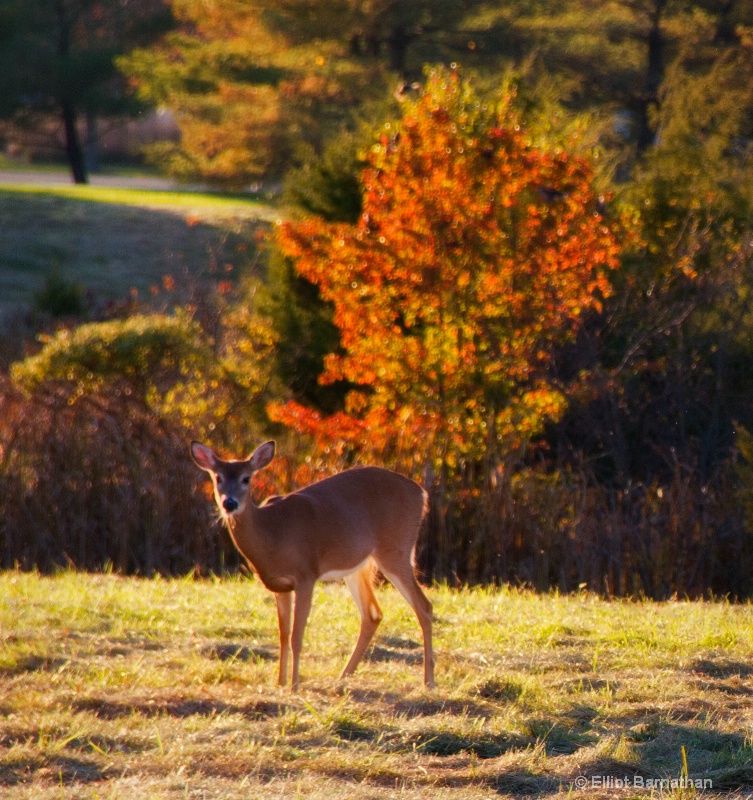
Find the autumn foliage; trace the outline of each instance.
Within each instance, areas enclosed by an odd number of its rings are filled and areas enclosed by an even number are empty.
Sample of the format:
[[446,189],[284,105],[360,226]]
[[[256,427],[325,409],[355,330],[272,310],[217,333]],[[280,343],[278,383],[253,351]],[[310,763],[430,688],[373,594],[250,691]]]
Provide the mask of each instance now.
[[293,402],[271,408],[271,416],[337,450],[351,448],[409,467],[436,470],[491,456],[527,441],[564,410],[564,397],[547,377],[553,349],[570,339],[588,312],[599,310],[610,289],[609,274],[618,264],[619,243],[614,227],[602,214],[603,200],[595,195],[590,164],[562,149],[534,145],[510,97],[505,95],[494,105],[484,105],[454,69],[432,72],[419,99],[405,103],[401,121],[386,125],[369,155],[369,165],[363,173],[363,212],[355,225],[328,223],[316,218],[282,224],[277,237],[283,250],[333,307],[343,349],[327,357],[321,382],[347,381],[353,387],[343,412],[326,418]]

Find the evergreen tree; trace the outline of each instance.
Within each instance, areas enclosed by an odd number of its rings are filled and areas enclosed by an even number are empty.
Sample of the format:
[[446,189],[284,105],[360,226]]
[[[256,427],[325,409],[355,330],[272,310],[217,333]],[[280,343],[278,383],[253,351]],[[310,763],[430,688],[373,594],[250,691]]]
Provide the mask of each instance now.
[[128,4],[113,0],[41,0],[34,2],[19,0],[1,0],[0,9],[5,41],[0,51],[0,115],[28,128],[41,128],[44,120],[54,117],[59,118],[64,134],[65,150],[74,182],[81,183],[88,181],[79,129],[82,115],[109,115],[126,113],[135,109],[132,99],[115,65],[116,56],[137,44],[148,42],[170,24],[170,12],[163,0],[132,0]]
[[180,27],[157,46],[136,51],[120,62],[123,69],[138,85],[140,96],[148,102],[166,105],[176,112],[183,136],[181,145],[161,147],[152,154],[176,175],[196,177],[237,188],[264,177],[278,178],[303,150],[321,152],[325,141],[349,123],[353,111],[421,77],[424,64],[484,52],[484,58],[497,49],[492,33],[497,24],[478,21],[481,11],[495,3],[456,3],[445,0],[424,0],[414,3],[375,2],[365,3],[341,0],[171,0]]

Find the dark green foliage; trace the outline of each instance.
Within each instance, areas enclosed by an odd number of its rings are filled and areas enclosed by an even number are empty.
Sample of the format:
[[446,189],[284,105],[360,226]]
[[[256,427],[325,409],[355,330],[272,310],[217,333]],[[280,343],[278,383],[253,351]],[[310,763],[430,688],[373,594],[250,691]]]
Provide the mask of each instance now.
[[364,138],[349,131],[345,131],[329,141],[320,156],[311,150],[301,165],[290,170],[286,175],[283,198],[286,206],[292,207],[295,213],[312,214],[333,222],[337,221],[351,223],[356,222],[361,213],[362,189],[360,182],[360,174],[365,164],[361,151],[367,145]]
[[47,276],[43,289],[36,294],[34,300],[34,309],[40,313],[54,317],[80,316],[84,313],[86,306],[86,300],[84,287],[80,283],[68,280],[56,269]]
[[2,45],[0,49],[0,116],[9,119],[29,136],[44,132],[50,119],[57,119],[62,126],[67,156],[75,183],[85,183],[87,178],[78,123],[84,115],[97,116],[134,113],[144,108],[129,92],[115,65],[116,56],[139,43],[147,43],[167,29],[173,23],[169,8],[163,0],[141,0],[128,4],[113,0],[58,0],[58,2],[3,2],[0,7],[0,25]]
[[749,430],[738,424],[735,430],[736,446],[741,458],[736,465],[736,470],[739,483],[738,495],[744,514],[748,533],[753,535],[753,437]]
[[[318,288],[297,274],[292,262],[281,254],[274,244],[270,257],[267,284],[267,309],[279,339],[277,351],[277,368],[280,379],[296,399],[329,413],[340,409],[348,387],[342,384],[324,386],[317,380],[323,369],[323,357],[339,348],[339,332],[332,320],[332,308],[321,300]],[[359,177],[364,165],[362,151],[367,145],[367,136],[346,130],[329,142],[320,157],[310,150],[302,163],[288,172],[284,188],[284,202],[292,214],[315,215],[333,222],[354,223],[360,217],[362,191]]]
[[276,370],[282,384],[287,387],[294,398],[330,414],[340,408],[348,388],[341,384],[321,385],[318,381],[326,354],[337,351],[339,344],[339,332],[332,320],[332,308],[320,298],[318,288],[297,274],[291,261],[275,248],[270,257],[265,307],[279,340],[276,351]]

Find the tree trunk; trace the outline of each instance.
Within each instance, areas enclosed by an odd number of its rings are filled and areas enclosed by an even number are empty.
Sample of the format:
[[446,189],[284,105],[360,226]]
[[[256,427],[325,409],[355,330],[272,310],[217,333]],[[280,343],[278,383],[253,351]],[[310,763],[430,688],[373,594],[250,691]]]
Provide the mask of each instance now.
[[414,37],[405,32],[401,26],[397,26],[392,31],[387,39],[388,52],[389,56],[389,69],[400,74],[401,76],[405,75],[406,52],[409,45]]
[[734,0],[726,0],[722,5],[717,15],[716,26],[715,41],[724,45],[740,44],[740,33],[736,24],[733,14],[735,4]]
[[[65,138],[65,148],[74,183],[79,184],[88,183],[83,150],[77,128],[77,116],[75,105],[68,97],[59,98]],[[61,0],[57,0],[55,6],[58,26],[57,35],[57,54],[60,60],[60,65],[64,64],[70,53],[71,20],[68,15],[65,3]]]
[[74,183],[79,184],[84,184],[88,183],[83,150],[77,128],[77,116],[74,104],[65,99],[62,103],[62,116],[65,134],[65,148]]
[[664,54],[665,42],[661,27],[662,13],[667,0],[656,0],[651,15],[651,27],[648,33],[647,42],[648,49],[647,58],[647,68],[644,93],[640,99],[638,113],[639,125],[638,140],[637,144],[639,152],[643,152],[654,143],[656,132],[650,121],[649,117],[651,108],[658,104],[658,93],[664,78]]

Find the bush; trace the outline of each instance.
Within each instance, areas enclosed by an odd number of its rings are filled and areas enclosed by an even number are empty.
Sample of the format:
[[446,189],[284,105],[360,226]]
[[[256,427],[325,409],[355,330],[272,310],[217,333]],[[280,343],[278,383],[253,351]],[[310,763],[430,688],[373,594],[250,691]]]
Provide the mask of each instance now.
[[248,304],[230,311],[216,338],[211,338],[186,313],[137,315],[121,320],[86,324],[48,336],[39,352],[12,366],[13,383],[4,378],[0,384],[0,542],[0,565],[48,570],[69,563],[85,569],[103,569],[110,565],[121,571],[142,574],[218,570],[240,563],[226,535],[212,526],[213,505],[199,488],[200,476],[188,454],[188,441],[209,436],[214,446],[246,447],[257,436],[269,382],[269,353],[274,343],[267,326]]
[[65,317],[78,317],[86,311],[86,294],[83,286],[77,282],[70,281],[63,277],[58,269],[54,269],[47,277],[43,288],[34,296],[34,307],[36,311],[54,318]]
[[72,398],[64,386],[47,382],[25,395],[4,381],[0,387],[0,506],[4,509],[0,522],[0,564],[4,568],[20,567],[50,570],[69,564],[82,569],[97,570],[113,567],[125,573],[152,574],[184,574],[193,569],[220,570],[238,561],[212,524],[211,507],[198,489],[199,475],[189,460],[185,432],[150,414],[139,401],[124,392],[122,384],[113,383],[98,392]]
[[147,402],[150,394],[178,381],[210,364],[212,353],[202,338],[200,328],[184,315],[172,316],[155,315],[135,315],[126,319],[85,324],[71,330],[63,329],[45,340],[40,353],[14,365],[11,372],[14,378],[30,389],[47,380],[64,380],[78,383],[82,389],[98,386],[114,378],[123,380],[140,389],[142,401]]
[[749,566],[753,557],[753,538],[746,529],[737,500],[734,477],[726,466],[706,485],[700,485],[695,473],[678,465],[668,482],[637,483],[621,489],[600,485],[573,471],[549,472],[542,468],[513,465],[497,471],[480,491],[469,478],[461,490],[448,493],[437,485],[431,495],[430,517],[418,557],[424,576],[464,584],[509,583],[527,585],[541,591],[573,592],[584,589],[609,596],[667,599],[674,596],[701,597],[711,594],[745,598],[753,593]]

